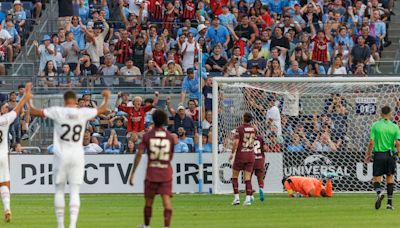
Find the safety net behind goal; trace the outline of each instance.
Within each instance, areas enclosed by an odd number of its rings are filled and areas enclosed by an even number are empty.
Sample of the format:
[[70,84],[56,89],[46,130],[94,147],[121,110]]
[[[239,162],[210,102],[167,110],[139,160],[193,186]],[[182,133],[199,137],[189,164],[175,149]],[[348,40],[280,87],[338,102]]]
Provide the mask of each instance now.
[[[364,155],[368,146],[371,123],[380,119],[380,109],[387,104],[393,111],[393,121],[399,124],[400,114],[400,82],[368,82],[367,77],[364,81],[346,81],[336,82],[332,79],[326,81],[319,79],[317,83],[311,80],[297,81],[286,80],[282,82],[265,79],[235,81],[233,78],[221,81],[215,80],[218,85],[218,94],[213,97],[218,99],[218,112],[212,112],[218,119],[217,123],[212,126],[216,128],[217,136],[213,139],[218,141],[218,149],[213,151],[214,155],[214,193],[232,193],[231,180],[231,164],[228,159],[231,151],[234,131],[243,121],[242,116],[245,112],[251,112],[254,118],[252,123],[258,130],[259,135],[263,138],[266,144],[266,161],[265,190],[269,192],[282,192],[282,178],[294,175],[320,177],[325,173],[336,173],[337,177],[333,179],[334,191],[339,192],[363,192],[372,190],[372,163],[364,164]],[[243,176],[240,189],[244,190]],[[257,186],[255,178],[253,176],[253,186]]]

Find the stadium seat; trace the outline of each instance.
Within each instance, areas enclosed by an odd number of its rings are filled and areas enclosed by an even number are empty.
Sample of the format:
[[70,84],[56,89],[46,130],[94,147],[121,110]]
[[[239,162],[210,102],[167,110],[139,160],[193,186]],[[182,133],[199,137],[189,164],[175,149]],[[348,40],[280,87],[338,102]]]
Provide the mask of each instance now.
[[120,141],[122,145],[126,145],[127,144],[127,140],[126,136],[118,136],[118,141]]
[[115,129],[116,133],[118,137],[121,136],[122,136],[126,137],[126,133],[127,133],[126,129]]
[[190,154],[191,153],[194,152],[194,148],[191,144],[187,144],[187,145],[189,149]]
[[163,109],[165,108],[166,104],[166,100],[162,99],[160,99],[157,104],[156,108]]
[[1,10],[5,12],[8,12],[11,8],[12,10],[13,3],[11,2],[1,2]]
[[28,2],[24,1],[23,3],[22,1],[23,7],[25,10],[29,10],[29,11],[33,9],[33,5],[32,2]]
[[105,129],[104,133],[104,137],[107,138],[110,136],[111,132],[112,129]]

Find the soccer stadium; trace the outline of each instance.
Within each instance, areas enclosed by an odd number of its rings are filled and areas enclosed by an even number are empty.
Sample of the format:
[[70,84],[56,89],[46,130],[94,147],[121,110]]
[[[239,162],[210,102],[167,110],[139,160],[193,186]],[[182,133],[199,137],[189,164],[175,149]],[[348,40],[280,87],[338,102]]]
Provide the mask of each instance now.
[[397,211],[400,207],[399,186],[400,122],[400,8],[395,0],[104,0],[0,0],[0,194],[1,202],[0,227],[13,228],[57,227],[82,228],[167,227],[191,228],[200,227],[246,228],[277,227],[400,227]]

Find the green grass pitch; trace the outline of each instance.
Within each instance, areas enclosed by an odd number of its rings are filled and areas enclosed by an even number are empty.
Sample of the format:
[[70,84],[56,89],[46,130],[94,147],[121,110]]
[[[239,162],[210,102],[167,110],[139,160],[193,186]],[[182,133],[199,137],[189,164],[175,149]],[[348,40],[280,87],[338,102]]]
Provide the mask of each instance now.
[[[174,210],[173,214],[172,227],[179,227],[190,228],[197,227],[218,228],[225,227],[229,228],[236,227],[240,228],[267,227],[336,227],[360,227],[364,228],[373,227],[400,227],[400,220],[399,211],[389,211],[385,209],[386,203],[385,199],[380,210],[374,210],[375,194],[337,194],[332,198],[288,198],[283,194],[266,194],[266,202],[259,202],[257,196],[254,204],[249,207],[231,205],[232,195],[214,195],[180,194],[173,197],[172,201]],[[78,224],[79,228],[99,228],[103,227],[118,228],[134,228],[143,223],[143,206],[144,200],[142,195],[128,194],[113,194],[105,195],[83,194],[81,198],[81,209]],[[13,219],[10,224],[6,224],[1,220],[0,227],[10,228],[35,227],[57,227],[53,210],[53,195],[12,195],[11,202],[13,214]],[[158,196],[154,206],[151,227],[156,228],[163,227],[161,200]],[[400,209],[400,198],[394,196],[394,207]],[[65,221],[68,228],[68,210],[67,208]],[[242,202],[244,197],[242,193]]]

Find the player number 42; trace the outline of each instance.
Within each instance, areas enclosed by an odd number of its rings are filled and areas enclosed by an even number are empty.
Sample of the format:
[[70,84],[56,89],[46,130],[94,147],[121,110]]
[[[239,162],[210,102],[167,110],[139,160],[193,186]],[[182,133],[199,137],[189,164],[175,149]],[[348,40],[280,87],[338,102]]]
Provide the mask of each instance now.
[[170,153],[169,153],[171,148],[170,141],[167,139],[163,139],[157,138],[155,139],[150,139],[150,152],[151,150],[150,157],[153,161],[154,160],[168,161],[170,158]]

